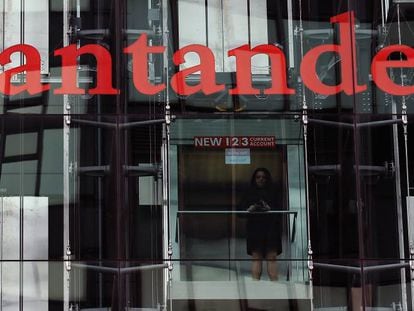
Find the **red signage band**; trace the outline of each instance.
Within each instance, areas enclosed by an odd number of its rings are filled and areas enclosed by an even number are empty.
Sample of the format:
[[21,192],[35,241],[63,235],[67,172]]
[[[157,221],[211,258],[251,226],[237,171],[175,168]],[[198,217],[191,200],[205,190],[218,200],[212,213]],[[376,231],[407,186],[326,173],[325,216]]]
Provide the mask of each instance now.
[[[236,64],[236,82],[234,88],[230,89],[224,84],[217,83],[216,78],[214,53],[206,46],[198,44],[190,44],[176,51],[171,58],[177,67],[185,63],[185,57],[189,52],[198,54],[200,61],[197,65],[180,70],[171,77],[171,89],[179,95],[188,96],[197,93],[208,95],[220,92],[227,92],[231,95],[242,95],[279,94],[286,95],[295,94],[296,90],[289,87],[286,69],[286,57],[280,48],[272,44],[264,44],[253,47],[245,44],[227,52],[228,57],[234,57]],[[330,22],[338,26],[339,43],[333,44],[323,44],[310,49],[304,56],[300,65],[300,76],[305,86],[316,94],[333,95],[343,92],[349,96],[366,90],[368,85],[359,83],[357,77],[355,23],[354,12],[350,11],[331,17]],[[75,43],[55,51],[54,56],[61,58],[61,86],[53,91],[54,94],[91,94],[116,95],[120,93],[120,89],[113,85],[112,73],[113,67],[112,55],[104,46],[97,44],[89,44],[79,47]],[[41,60],[39,52],[34,46],[19,43],[0,52],[0,66],[6,66],[4,72],[0,73],[0,93],[7,95],[14,95],[25,92],[33,95],[50,90],[50,84],[41,83]],[[395,83],[388,74],[389,68],[414,68],[414,49],[406,45],[391,45],[380,50],[374,57],[371,64],[372,79],[380,90],[391,95],[410,95],[414,93],[414,85],[404,85]],[[147,35],[143,33],[136,41],[122,51],[126,54],[130,54],[132,65],[132,78],[135,89],[145,95],[154,95],[167,89],[165,83],[156,84],[148,79],[148,60],[151,54],[166,54],[166,46],[149,46]],[[336,53],[339,59],[340,73],[340,82],[336,85],[328,85],[320,79],[316,68],[321,55],[328,52]],[[258,54],[267,55],[270,60],[271,86],[262,90],[254,87],[252,82],[251,59]],[[96,85],[86,91],[77,84],[77,68],[78,58],[85,54],[92,55],[96,60]],[[12,68],[7,68],[13,53],[19,53],[26,59],[25,64]],[[11,83],[14,75],[25,74],[25,81],[18,85]],[[195,74],[199,76],[199,83],[191,86],[186,82],[188,77]],[[404,55],[404,59],[396,60],[389,59],[394,52]]]
[[273,136],[198,136],[194,138],[194,146],[197,148],[276,148],[276,138]]

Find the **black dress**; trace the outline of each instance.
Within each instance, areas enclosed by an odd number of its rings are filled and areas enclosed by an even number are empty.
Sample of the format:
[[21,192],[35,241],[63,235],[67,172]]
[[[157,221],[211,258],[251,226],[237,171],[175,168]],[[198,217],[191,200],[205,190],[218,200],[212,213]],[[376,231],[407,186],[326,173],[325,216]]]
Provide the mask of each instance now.
[[[246,229],[247,252],[250,256],[254,252],[258,252],[265,256],[269,251],[274,251],[279,255],[282,251],[281,231],[282,223],[282,218],[280,214],[270,214],[259,210],[258,211],[249,213],[247,216]],[[264,201],[270,206],[270,210],[281,210],[281,202],[279,202],[275,189],[267,189],[251,188],[246,194],[240,205],[240,209],[246,211],[251,205],[260,204],[261,201]]]

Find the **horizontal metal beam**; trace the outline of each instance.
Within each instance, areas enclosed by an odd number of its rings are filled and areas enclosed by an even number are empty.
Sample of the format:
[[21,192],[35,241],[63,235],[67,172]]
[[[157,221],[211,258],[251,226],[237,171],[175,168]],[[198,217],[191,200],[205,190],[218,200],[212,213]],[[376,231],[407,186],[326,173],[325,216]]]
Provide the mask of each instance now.
[[335,121],[327,120],[315,119],[309,118],[308,121],[311,125],[311,123],[324,125],[338,127],[342,127],[350,129],[358,128],[357,129],[369,127],[374,127],[402,123],[402,119],[384,120],[373,121],[358,123],[350,123]]
[[377,271],[381,271],[397,269],[408,268],[410,267],[409,263],[405,263],[387,264],[383,265],[365,266],[356,267],[354,266],[349,266],[332,264],[322,263],[314,263],[314,267],[323,269],[340,271],[353,273],[357,273],[359,274],[363,272],[368,273]]
[[168,268],[168,264],[164,264],[146,265],[138,266],[123,268],[116,268],[112,267],[98,266],[86,264],[72,263],[72,267],[77,268],[81,268],[94,271],[105,273],[126,274],[132,273],[140,271],[148,271],[159,270]]
[[389,264],[383,265],[367,266],[363,267],[363,271],[366,272],[382,271],[389,270],[397,269],[408,268],[410,267],[409,263],[399,263],[397,264]]
[[342,122],[333,121],[316,119],[309,118],[308,121],[310,124],[312,123],[324,125],[338,127],[342,126],[343,127],[352,129],[353,128],[354,128],[353,124]]
[[113,123],[96,121],[79,119],[71,119],[71,122],[83,125],[87,125],[95,127],[111,128],[112,129],[116,128],[116,124]]
[[[40,79],[41,83],[57,84],[61,84],[62,82],[62,77],[60,76],[54,76],[44,75],[42,74]],[[15,75],[13,80],[11,82],[12,84],[16,84],[25,83],[26,81],[26,73],[22,73],[18,75]],[[77,82],[81,84],[89,84],[93,83],[93,81],[92,77],[78,77]]]
[[168,264],[157,264],[155,265],[148,265],[138,266],[125,268],[119,269],[121,270],[121,274],[134,273],[132,272],[143,271],[148,271],[161,270],[167,268],[168,268]]
[[156,165],[151,167],[141,166],[123,166],[124,170],[124,173],[128,175],[129,176],[135,176],[139,177],[144,176],[157,176],[160,172],[160,165]]
[[339,271],[355,273],[361,273],[361,269],[360,267],[348,266],[332,264],[320,263],[314,263],[314,267],[317,268],[323,268],[323,269]]
[[125,35],[130,36],[134,36],[134,35],[138,36],[144,34],[146,34],[151,37],[152,36],[160,36],[154,30],[150,29],[125,29],[124,32]]
[[333,173],[338,173],[341,169],[341,164],[334,164],[330,165],[317,165],[309,166],[308,168],[310,173],[318,174],[323,175],[329,175]]
[[78,38],[97,39],[103,39],[110,36],[110,30],[108,29],[86,29],[84,30],[80,30],[76,32],[76,37]]
[[[41,79],[41,83],[49,83],[54,84],[54,83],[58,84],[62,83],[62,77],[60,76],[42,76]],[[93,83],[93,81],[92,77],[80,77],[82,76],[78,77],[77,82],[80,84],[88,84]],[[81,96],[80,94],[79,96]]]
[[143,126],[149,125],[162,124],[166,122],[166,120],[164,119],[156,119],[152,120],[149,120],[132,122],[124,123],[119,124],[119,127],[122,128],[127,128]]
[[124,129],[135,127],[152,125],[165,123],[165,119],[146,120],[142,121],[131,122],[123,123],[115,123],[96,121],[90,120],[76,119],[72,119],[70,120],[74,123],[85,125],[89,125],[95,127],[99,127],[115,129],[117,128]]
[[82,174],[94,176],[102,176],[108,174],[110,171],[110,166],[108,165],[104,166],[97,166],[79,167],[77,170],[78,174]]
[[362,123],[357,123],[356,126],[357,128],[372,127],[395,124],[402,123],[402,119],[396,119],[394,120],[385,120],[373,121]]
[[294,211],[274,211],[258,212],[238,211],[177,211],[177,217],[184,214],[211,214],[290,214],[297,215],[298,212]]
[[73,263],[70,265],[75,268],[81,268],[94,271],[106,273],[118,273],[119,271],[119,269],[118,268],[99,266],[85,264],[81,264]]
[[[108,29],[83,29],[76,32],[76,37],[81,38],[98,39],[102,39],[110,36],[110,30]],[[139,36],[143,34],[146,34],[151,37],[159,36],[154,30],[150,29],[127,29],[123,31],[124,35],[129,36]]]

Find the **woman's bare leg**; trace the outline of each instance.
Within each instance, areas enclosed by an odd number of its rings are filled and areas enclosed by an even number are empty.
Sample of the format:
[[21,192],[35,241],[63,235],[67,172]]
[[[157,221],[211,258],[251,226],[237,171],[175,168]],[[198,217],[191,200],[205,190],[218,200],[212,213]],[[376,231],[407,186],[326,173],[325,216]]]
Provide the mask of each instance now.
[[266,254],[267,266],[267,270],[269,277],[270,280],[273,281],[277,281],[278,279],[277,259],[277,252],[275,251],[271,251]]
[[263,257],[261,253],[257,252],[253,252],[252,255],[252,260],[253,258],[252,265],[252,278],[255,280],[260,280],[262,269],[262,263]]

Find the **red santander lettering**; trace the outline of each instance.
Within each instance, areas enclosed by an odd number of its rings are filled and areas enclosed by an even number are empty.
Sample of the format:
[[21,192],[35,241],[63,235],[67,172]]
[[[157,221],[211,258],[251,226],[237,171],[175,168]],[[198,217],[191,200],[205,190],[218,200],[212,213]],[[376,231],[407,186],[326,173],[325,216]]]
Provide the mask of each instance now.
[[[343,92],[349,96],[366,90],[368,86],[358,83],[356,56],[355,16],[353,12],[347,12],[331,17],[331,24],[338,24],[340,44],[324,44],[310,49],[305,55],[300,66],[300,74],[305,86],[315,93],[325,95],[333,95]],[[295,94],[295,89],[289,88],[286,70],[286,59],[282,50],[274,45],[265,44],[254,47],[243,45],[228,52],[228,56],[236,58],[236,86],[228,91],[230,95],[282,94],[287,95]],[[96,44],[90,44],[80,47],[73,44],[55,51],[54,55],[62,58],[62,85],[53,92],[57,94],[84,94],[86,91],[77,85],[77,58],[84,54],[90,54],[95,57],[97,66],[96,81],[96,86],[88,91],[89,94],[117,95],[121,91],[112,85],[112,58],[110,52],[103,46]],[[213,53],[207,46],[192,44],[179,49],[173,56],[173,63],[178,66],[185,64],[185,55],[189,53],[195,53],[199,54],[200,64],[180,70],[171,77],[171,87],[177,94],[187,96],[200,92],[207,95],[226,91],[226,85],[216,83],[215,58]],[[20,53],[24,56],[25,64],[6,70],[0,74],[0,93],[7,95],[15,95],[25,91],[32,95],[46,91],[50,89],[50,85],[41,83],[40,76],[40,56],[35,47],[24,44],[20,44],[8,48],[0,53],[0,65],[5,66],[11,63],[11,54]],[[414,49],[404,45],[392,45],[379,51],[372,61],[371,68],[373,79],[379,89],[393,95],[408,95],[414,93],[414,85],[399,85],[393,82],[386,69],[400,67],[398,68],[414,67]],[[143,34],[133,43],[124,49],[124,54],[130,54],[132,59],[133,83],[137,91],[145,95],[155,95],[167,89],[165,83],[155,84],[148,80],[148,62],[150,54],[164,54],[167,47],[148,45],[147,34]],[[327,85],[319,78],[316,67],[320,56],[325,53],[337,53],[340,59],[340,82],[336,85]],[[271,87],[261,90],[253,87],[252,79],[251,58],[258,54],[268,55],[270,62]],[[13,76],[19,74],[25,74],[26,78],[22,84],[16,85],[11,81]],[[195,74],[200,75],[197,84],[191,85],[187,83],[187,77]],[[405,55],[406,60],[389,60],[391,53],[399,53]]]
[[[215,60],[214,55],[210,49],[202,45],[189,45],[177,51],[173,56],[173,60],[176,65],[179,65],[185,62],[184,57],[186,53],[195,52],[199,55],[200,60],[200,64],[196,66],[182,70],[174,75],[171,80],[171,87],[178,95],[191,95],[201,91],[206,95],[208,95],[225,90],[225,85],[217,85],[215,82]],[[197,72],[200,72],[200,81],[198,85],[194,86],[190,86],[186,84],[186,77]]]
[[111,72],[112,68],[112,59],[109,51],[100,45],[92,44],[86,45],[78,49],[76,45],[73,44],[55,51],[55,56],[61,56],[62,60],[62,86],[53,93],[58,94],[84,94],[86,90],[80,89],[77,85],[77,57],[83,54],[91,54],[95,56],[97,63],[97,80],[96,87],[89,90],[89,94],[105,94],[112,95],[119,94],[120,91],[112,87],[112,76]]
[[[0,74],[0,92],[6,95],[15,95],[25,91],[32,95],[40,93],[44,91],[49,90],[50,86],[45,84],[41,84],[40,77],[40,71],[41,61],[39,52],[32,46],[24,44],[19,44],[6,49],[0,55],[0,65],[4,66],[11,62],[11,56],[13,53],[20,52],[24,54],[26,58],[26,64],[15,68],[9,69]],[[26,72],[26,82],[22,85],[17,86],[12,84],[11,80],[13,75]]]
[[[341,43],[339,44],[324,44],[310,50],[304,57],[301,64],[301,74],[304,84],[310,89],[322,95],[334,95],[342,91],[349,95],[361,92],[366,90],[366,85],[358,85],[357,80],[356,52],[355,41],[355,24],[353,12],[347,12],[331,18],[331,23],[338,23]],[[341,61],[341,83],[335,86],[325,85],[319,78],[316,71],[316,64],[320,55],[329,52],[333,52],[339,54]],[[350,48],[352,52],[350,54]]]
[[[408,46],[404,45],[391,45],[379,51],[377,55],[373,59],[371,66],[371,68],[373,79],[378,87],[385,92],[394,95],[406,95],[414,93],[414,86],[408,86],[398,85],[393,82],[390,78],[387,71],[388,68],[408,68],[406,67],[414,68],[414,49]],[[406,56],[406,60],[388,60],[389,56],[393,53],[401,53]]]
[[164,53],[166,47],[162,46],[148,46],[147,41],[147,34],[142,34],[138,40],[128,47],[124,49],[124,52],[132,55],[133,78],[133,82],[136,89],[143,94],[148,95],[154,95],[162,91],[166,88],[165,84],[153,85],[148,80],[148,55],[151,53]]
[[236,88],[230,90],[230,94],[237,95],[248,95],[246,94],[256,95],[260,94],[260,90],[252,87],[251,66],[251,58],[257,54],[264,54],[268,55],[271,61],[271,67],[272,87],[264,91],[264,94],[294,94],[295,90],[291,89],[287,86],[286,67],[286,61],[285,56],[281,50],[277,47],[272,45],[260,45],[252,49],[247,45],[245,45],[229,51],[227,55],[236,57],[236,66],[237,70],[236,74],[237,84]]

